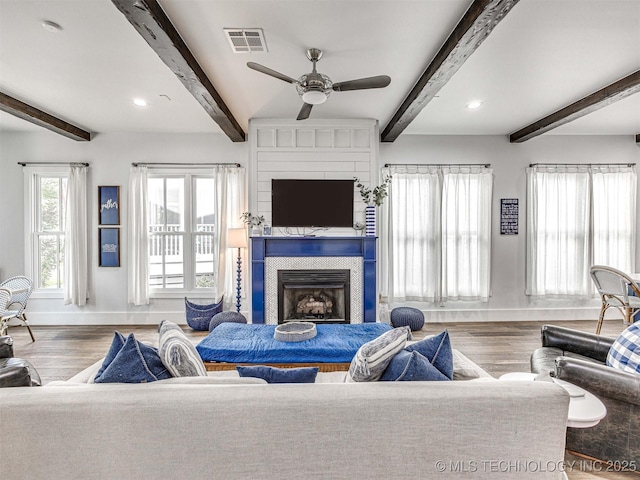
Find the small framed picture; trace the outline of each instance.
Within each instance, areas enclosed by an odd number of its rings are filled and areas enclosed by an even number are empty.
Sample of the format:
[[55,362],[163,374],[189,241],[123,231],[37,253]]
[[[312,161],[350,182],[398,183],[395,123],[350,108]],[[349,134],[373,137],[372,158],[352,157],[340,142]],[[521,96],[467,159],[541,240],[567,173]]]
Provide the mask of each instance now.
[[120,214],[119,191],[119,186],[98,186],[98,192],[99,200],[98,204],[99,208],[99,225],[120,225]]
[[263,236],[271,236],[272,234],[272,229],[271,225],[267,224],[264,224],[263,229]]
[[99,228],[99,267],[120,267],[120,228]]

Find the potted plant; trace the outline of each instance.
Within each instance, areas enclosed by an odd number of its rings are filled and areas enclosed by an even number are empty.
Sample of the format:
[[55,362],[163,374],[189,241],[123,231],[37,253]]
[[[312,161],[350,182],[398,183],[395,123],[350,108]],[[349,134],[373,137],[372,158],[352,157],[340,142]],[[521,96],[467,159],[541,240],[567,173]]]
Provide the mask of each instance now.
[[388,195],[388,187],[391,181],[391,176],[389,175],[383,179],[383,183],[377,186],[372,189],[362,184],[358,178],[354,178],[356,185],[360,192],[363,202],[368,206],[381,206],[384,200]]
[[240,217],[244,224],[246,224],[250,229],[251,235],[261,235],[261,230],[260,225],[264,224],[264,216],[255,216],[251,214],[252,213],[247,211],[243,213]]
[[375,188],[368,187],[361,183],[358,178],[354,178],[356,185],[360,192],[363,201],[366,205],[365,210],[365,236],[376,236],[376,219],[375,208],[382,205],[384,200],[388,195],[388,187],[391,181],[391,176],[387,175],[383,180],[382,184],[374,187]]

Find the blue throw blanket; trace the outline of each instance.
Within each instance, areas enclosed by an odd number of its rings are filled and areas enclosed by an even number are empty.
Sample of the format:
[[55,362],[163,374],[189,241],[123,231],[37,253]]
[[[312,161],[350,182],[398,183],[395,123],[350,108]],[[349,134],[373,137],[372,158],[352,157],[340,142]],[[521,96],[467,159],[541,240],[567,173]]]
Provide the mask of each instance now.
[[276,325],[222,323],[195,347],[204,361],[239,363],[345,363],[350,362],[357,351],[363,344],[376,338],[392,328],[388,324],[380,323],[346,324],[317,324],[317,336],[312,339],[300,342],[281,342],[273,338]]

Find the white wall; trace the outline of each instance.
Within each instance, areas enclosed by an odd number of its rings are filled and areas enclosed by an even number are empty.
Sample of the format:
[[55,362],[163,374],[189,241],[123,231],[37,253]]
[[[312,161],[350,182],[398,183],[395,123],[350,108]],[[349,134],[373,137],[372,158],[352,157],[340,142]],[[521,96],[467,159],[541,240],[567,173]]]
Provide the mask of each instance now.
[[[24,273],[23,170],[16,162],[89,162],[88,179],[89,198],[93,203],[89,205],[91,298],[85,308],[63,305],[62,299],[32,298],[29,303],[29,320],[33,324],[126,324],[157,323],[164,318],[184,323],[184,299],[153,299],[150,306],[128,306],[126,288],[127,283],[126,260],[128,187],[129,171],[132,162],[183,162],[194,163],[217,162],[234,162],[246,165],[248,154],[247,143],[232,143],[226,136],[219,134],[99,134],[91,142],[77,142],[49,132],[37,133],[0,133],[0,206],[0,279]],[[98,185],[119,185],[121,209],[121,268],[98,268],[97,245],[98,215],[97,200]]]
[[[250,192],[258,192],[250,199],[252,212],[263,215],[267,223],[271,224],[271,179],[335,179],[350,180],[356,177],[365,184],[377,183],[379,170],[379,133],[377,121],[371,119],[339,120],[309,120],[301,123],[289,120],[257,119],[250,122],[249,136],[250,150]],[[355,195],[354,222],[361,219],[364,223],[364,211],[365,205],[360,196]],[[355,231],[350,228],[329,228],[322,235],[340,236],[354,235]],[[274,229],[274,234],[281,234],[280,229]]]
[[[633,136],[566,136],[550,135],[538,137],[521,144],[510,144],[506,136],[435,136],[401,135],[393,144],[382,143],[380,147],[380,164],[425,163],[491,163],[494,173],[492,247],[492,297],[488,303],[474,302],[449,302],[443,308],[432,305],[419,305],[430,311],[430,318],[435,321],[530,320],[597,319],[600,302],[596,299],[590,301],[578,300],[531,300],[525,293],[526,168],[531,163],[640,163],[640,146],[635,143]],[[519,235],[500,235],[499,216],[501,198],[519,198]],[[637,233],[637,253],[640,238]],[[616,311],[606,315],[614,316]]]
[[[62,305],[62,299],[33,299],[28,306],[32,324],[125,324],[156,323],[165,318],[184,322],[183,299],[154,299],[149,307],[135,307],[126,303],[126,211],[130,162],[238,162],[248,167],[249,143],[233,143],[224,136],[215,134],[99,134],[90,142],[77,142],[45,131],[41,133],[0,133],[0,279],[24,273],[23,174],[16,162],[86,161],[91,163],[88,179],[91,198],[97,198],[97,185],[121,185],[122,268],[97,268],[97,204],[90,205],[91,299],[85,308]],[[524,294],[525,210],[525,166],[534,162],[587,163],[640,162],[640,149],[631,136],[542,136],[521,144],[510,144],[504,136],[426,136],[402,135],[396,142],[380,144],[380,166],[389,163],[491,163],[494,170],[494,219],[492,255],[492,297],[490,303],[455,303],[442,308],[428,305],[431,320],[549,320],[583,318],[595,320],[598,301],[582,302],[550,301],[531,302]],[[497,211],[500,198],[520,198],[520,234],[516,236],[499,236]],[[249,205],[257,206],[257,195],[250,188]],[[249,168],[250,186],[256,174]]]

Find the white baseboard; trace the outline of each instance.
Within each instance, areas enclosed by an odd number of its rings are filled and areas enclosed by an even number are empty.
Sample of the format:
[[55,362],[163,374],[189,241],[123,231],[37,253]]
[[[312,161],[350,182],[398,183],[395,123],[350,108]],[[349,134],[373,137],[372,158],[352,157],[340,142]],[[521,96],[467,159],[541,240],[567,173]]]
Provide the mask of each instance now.
[[27,311],[27,317],[31,326],[48,326],[101,325],[157,325],[163,320],[168,320],[180,324],[186,324],[185,312],[143,312],[137,313],[125,312],[38,312]]
[[[582,320],[597,321],[599,313],[599,308],[539,308],[517,309],[440,309],[436,307],[423,308],[415,306],[423,311],[427,322],[445,323],[458,322],[494,322],[535,321]],[[74,325],[157,325],[163,320],[168,320],[180,324],[186,324],[185,311],[141,312],[59,312],[27,311],[27,315],[31,325],[39,326],[53,325],[57,326]],[[250,321],[250,312],[242,311],[244,315]]]

